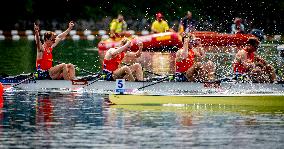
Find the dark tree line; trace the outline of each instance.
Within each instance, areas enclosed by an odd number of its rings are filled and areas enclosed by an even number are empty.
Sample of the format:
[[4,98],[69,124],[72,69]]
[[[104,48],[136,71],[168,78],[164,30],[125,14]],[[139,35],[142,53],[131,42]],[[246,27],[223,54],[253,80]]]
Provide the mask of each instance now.
[[122,0],[118,2],[117,0],[6,0],[1,2],[0,9],[1,20],[0,29],[5,30],[14,29],[14,26],[17,22],[22,21],[32,22],[37,19],[49,21],[56,19],[59,22],[66,22],[70,20],[77,20],[82,19],[98,21],[107,16],[115,17],[118,13],[122,13],[126,19],[131,18],[131,19],[142,18],[152,21],[156,12],[163,12],[165,17],[168,21],[177,20],[184,16],[185,12],[189,10],[193,12],[193,15],[196,20],[207,20],[215,23],[213,25],[226,26],[232,23],[233,17],[240,17],[248,21],[251,27],[263,29],[266,33],[275,34],[284,33],[284,22],[283,18],[284,10],[284,0],[219,0],[221,1],[213,0],[132,0]]

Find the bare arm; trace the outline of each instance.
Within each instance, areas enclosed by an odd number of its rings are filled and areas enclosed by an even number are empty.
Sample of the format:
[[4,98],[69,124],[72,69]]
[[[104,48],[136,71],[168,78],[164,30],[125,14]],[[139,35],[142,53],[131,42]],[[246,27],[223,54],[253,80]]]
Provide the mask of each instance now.
[[137,58],[141,56],[143,47],[143,43],[141,42],[139,42],[138,45],[139,48],[137,52],[129,52],[125,53],[128,55],[126,56]]
[[177,51],[176,56],[176,61],[178,62],[182,61],[182,60],[187,58],[188,56],[189,45],[188,47],[189,43],[189,38],[187,37],[185,38],[184,39],[183,49]]
[[55,43],[51,46],[54,47],[62,40],[66,37],[73,28],[74,26],[74,22],[72,21],[70,21],[67,29],[56,37]]
[[198,62],[202,62],[200,61],[204,60],[205,57],[205,53],[202,47],[197,47],[193,49],[195,56],[195,60]]
[[257,55],[255,55],[255,65],[258,66],[263,67],[267,65],[267,62],[261,57]]
[[105,59],[109,60],[116,55],[122,52],[131,45],[131,42],[130,41],[126,41],[128,42],[124,45],[118,48],[112,48],[108,50],[105,56]]
[[195,40],[193,41],[196,46],[194,49],[194,50],[196,57],[196,61],[200,62],[205,59],[205,53],[204,49],[201,44],[201,39],[199,38],[195,38]]
[[34,29],[35,39],[37,50],[38,52],[42,52],[43,51],[42,44],[40,40],[39,31],[39,26],[36,24],[34,24]]

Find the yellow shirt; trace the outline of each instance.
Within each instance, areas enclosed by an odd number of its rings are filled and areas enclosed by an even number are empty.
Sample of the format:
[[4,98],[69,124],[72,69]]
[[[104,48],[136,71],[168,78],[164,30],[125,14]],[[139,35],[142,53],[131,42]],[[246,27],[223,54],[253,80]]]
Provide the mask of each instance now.
[[116,19],[113,19],[110,25],[110,30],[114,30],[115,33],[121,33],[122,32],[125,27],[126,29],[126,23],[124,21],[120,22]]
[[152,23],[152,25],[151,29],[157,31],[158,33],[165,32],[170,29],[169,28],[169,27],[167,22],[163,20],[160,22],[156,20]]

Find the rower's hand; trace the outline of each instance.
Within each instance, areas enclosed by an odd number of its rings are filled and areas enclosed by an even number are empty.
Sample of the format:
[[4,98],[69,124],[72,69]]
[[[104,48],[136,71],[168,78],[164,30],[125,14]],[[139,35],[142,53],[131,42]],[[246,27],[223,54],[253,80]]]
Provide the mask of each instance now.
[[73,21],[70,21],[69,23],[69,27],[68,28],[72,29],[75,25]]
[[142,42],[138,42],[138,44],[137,44],[140,50],[141,49],[143,48],[143,43]]
[[35,22],[34,25],[34,30],[35,32],[39,32],[39,24],[38,26]]

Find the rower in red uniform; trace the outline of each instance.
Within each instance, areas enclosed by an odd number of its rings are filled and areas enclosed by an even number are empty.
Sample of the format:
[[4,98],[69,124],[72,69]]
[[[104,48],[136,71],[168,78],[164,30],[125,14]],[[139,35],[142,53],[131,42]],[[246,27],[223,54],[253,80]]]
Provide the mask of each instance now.
[[37,46],[37,52],[36,67],[40,75],[40,79],[58,79],[71,80],[75,78],[75,70],[73,65],[71,64],[66,64],[62,63],[58,65],[54,66],[53,65],[53,59],[52,52],[54,47],[61,41],[65,39],[65,38],[74,26],[74,23],[71,21],[67,30],[66,30],[62,33],[56,36],[55,32],[48,31],[44,33],[44,40],[43,44],[41,43],[39,33],[39,25],[35,24],[34,23],[35,39]]
[[240,74],[245,75],[249,78],[254,82],[262,83],[265,82],[272,82],[276,81],[276,74],[273,67],[270,65],[262,58],[255,53],[257,50],[260,43],[258,39],[253,37],[252,37],[247,40],[245,47],[241,50],[238,51],[233,62],[233,70],[235,74]]
[[130,66],[124,66],[120,67],[121,64],[124,57],[128,57],[137,58],[141,56],[143,45],[142,43],[138,43],[139,49],[137,52],[130,52],[131,44],[132,44],[130,40],[126,38],[124,38],[121,42],[120,46],[115,48],[110,48],[106,53],[103,63],[103,72],[106,76],[106,80],[111,81],[111,80],[120,79],[125,79],[129,81],[135,81],[135,80],[139,81],[143,81],[143,73],[141,65],[142,64],[136,63]]
[[212,61],[207,61],[209,62],[204,63],[205,54],[203,49],[201,45],[201,41],[200,38],[196,38],[189,34],[185,33],[184,32],[182,40],[183,44],[183,48],[179,49],[176,54],[176,76],[175,74],[176,81],[206,81],[214,79],[215,69],[215,67]]

